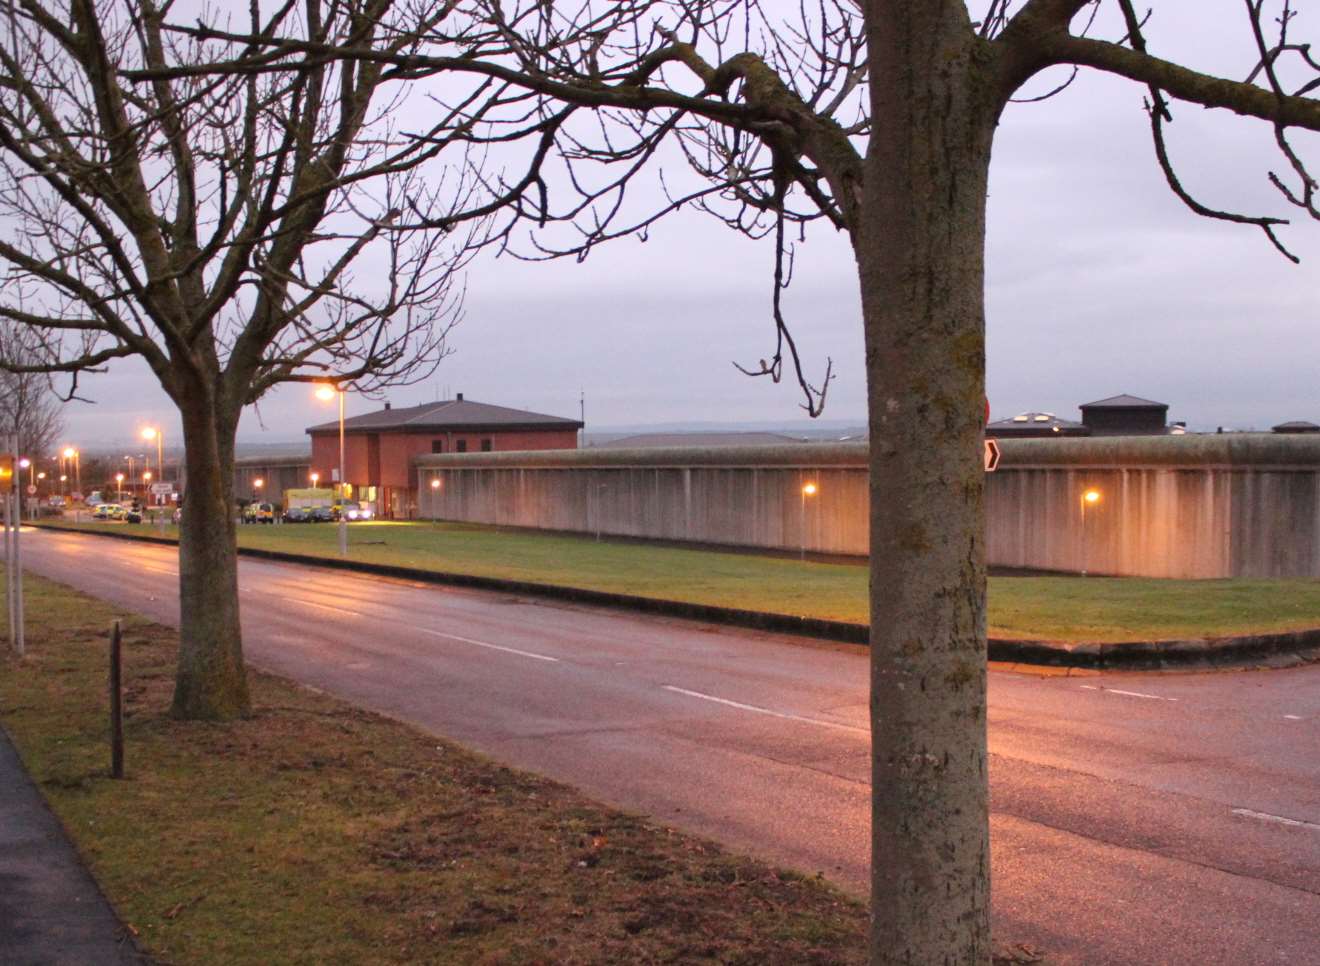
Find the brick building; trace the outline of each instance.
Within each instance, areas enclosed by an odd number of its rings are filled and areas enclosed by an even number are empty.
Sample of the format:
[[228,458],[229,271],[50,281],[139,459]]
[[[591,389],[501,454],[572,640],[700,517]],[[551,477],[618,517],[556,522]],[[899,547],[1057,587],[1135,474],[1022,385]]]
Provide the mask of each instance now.
[[[416,456],[428,454],[577,448],[581,421],[466,400],[460,392],[455,399],[396,409],[387,404],[382,410],[345,419],[345,479],[353,487],[352,498],[372,502],[380,515],[397,518],[412,517],[416,506],[416,476],[411,463]],[[339,463],[339,425],[337,420],[307,428],[312,441],[311,464],[307,474],[317,473],[322,485],[330,485],[337,475]]]

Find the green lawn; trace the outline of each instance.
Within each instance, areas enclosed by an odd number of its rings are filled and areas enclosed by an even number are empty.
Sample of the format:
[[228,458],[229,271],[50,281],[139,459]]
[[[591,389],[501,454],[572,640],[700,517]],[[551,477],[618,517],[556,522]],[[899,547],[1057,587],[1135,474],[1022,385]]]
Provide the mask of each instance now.
[[[473,525],[375,522],[350,525],[351,556],[355,560],[579,587],[596,590],[854,622],[867,620],[867,574],[860,565],[803,562],[788,558],[595,540],[585,537],[506,531]],[[993,637],[1103,642],[1223,635],[1320,627],[1320,580],[1187,581],[1060,577],[991,577],[989,589],[989,628]],[[239,527],[240,545],[322,556],[337,555],[336,527],[325,524]],[[92,523],[91,529],[114,528],[155,534],[154,527]]]

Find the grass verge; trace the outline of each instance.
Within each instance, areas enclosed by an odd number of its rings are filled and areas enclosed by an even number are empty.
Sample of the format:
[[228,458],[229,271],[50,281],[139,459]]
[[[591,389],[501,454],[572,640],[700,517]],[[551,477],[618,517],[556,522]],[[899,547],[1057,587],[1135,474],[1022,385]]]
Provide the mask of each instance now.
[[[868,619],[867,570],[859,565],[804,562],[789,558],[612,541],[463,524],[372,522],[350,526],[351,556],[360,561],[577,587],[594,590],[843,621],[864,622]],[[988,594],[988,625],[992,637],[1100,643],[1285,632],[1320,627],[1320,580],[1171,580],[1051,576],[1047,577],[991,577]],[[335,526],[307,525],[239,527],[240,545],[324,557],[338,556]],[[81,529],[157,533],[152,526],[101,523],[84,525]]]
[[[0,679],[0,720],[116,908],[154,957],[179,963],[621,963],[716,961],[726,963],[859,963],[865,960],[866,912],[861,904],[821,882],[727,853],[714,844],[593,803],[567,787],[506,768],[463,748],[268,675],[251,673],[255,713],[250,719],[221,725],[174,721],[167,715],[178,639],[174,632],[48,581],[28,577],[28,655],[22,662],[7,656]],[[113,617],[125,620],[127,780],[108,779],[106,631]]]

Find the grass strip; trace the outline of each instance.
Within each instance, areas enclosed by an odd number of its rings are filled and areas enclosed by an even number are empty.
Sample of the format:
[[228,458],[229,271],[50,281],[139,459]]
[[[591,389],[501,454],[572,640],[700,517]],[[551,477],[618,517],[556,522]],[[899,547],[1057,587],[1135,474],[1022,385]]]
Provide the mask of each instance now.
[[[266,674],[251,673],[255,711],[250,719],[220,725],[177,721],[168,716],[177,634],[49,581],[28,577],[28,657],[6,657],[0,680],[0,721],[121,916],[155,958],[178,963],[641,963],[645,962],[858,963],[865,961],[866,909],[825,883],[726,852],[715,844],[594,803],[563,785],[509,769],[461,747]],[[106,667],[108,624],[117,616],[125,625],[127,781],[108,779]]]
[[[747,553],[655,545],[455,523],[401,523],[385,521],[350,525],[350,554],[359,561],[477,575],[784,614],[862,623],[868,621],[867,570],[860,565],[823,563]],[[989,633],[998,638],[1104,643],[1287,632],[1320,627],[1320,580],[1179,580],[1046,576],[990,578],[988,594]],[[322,524],[239,527],[239,545],[323,557],[338,557],[336,527]],[[159,532],[152,526],[99,523],[80,527],[92,531],[113,528],[149,535]]]

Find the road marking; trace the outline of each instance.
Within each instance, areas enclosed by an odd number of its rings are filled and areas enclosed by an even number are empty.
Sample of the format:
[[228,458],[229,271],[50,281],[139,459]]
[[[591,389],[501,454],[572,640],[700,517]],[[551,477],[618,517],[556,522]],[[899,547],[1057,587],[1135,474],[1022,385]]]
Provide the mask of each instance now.
[[810,724],[822,727],[864,734],[869,734],[869,730],[794,714],[742,703],[670,685],[662,685],[664,690],[746,711]]
[[1114,694],[1152,700],[1159,700],[1178,703],[1179,699],[1175,698],[1124,690],[1084,685],[1080,685],[1082,689],[1094,691],[1101,691]]
[[1233,808],[1232,813],[1242,816],[1292,827],[1301,827],[1320,832],[1320,824],[1307,821],[1269,814],[1243,808]]
[[283,598],[282,599],[289,600],[309,606],[343,614],[356,617],[364,616],[359,612],[306,600],[298,598]]
[[437,631],[431,629],[418,627],[416,629],[433,636],[465,643],[480,647],[509,653],[551,663],[560,663],[559,659],[554,657],[464,637]]

